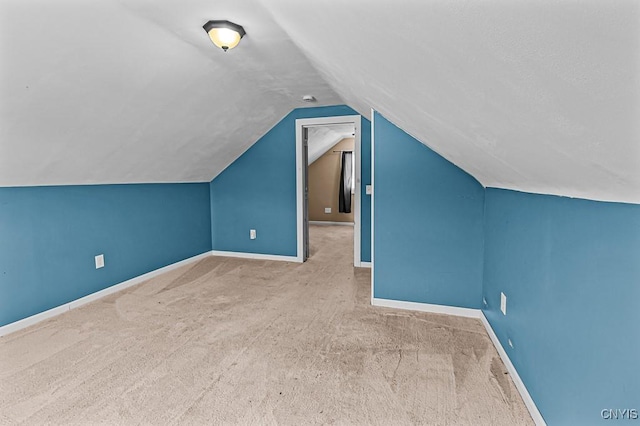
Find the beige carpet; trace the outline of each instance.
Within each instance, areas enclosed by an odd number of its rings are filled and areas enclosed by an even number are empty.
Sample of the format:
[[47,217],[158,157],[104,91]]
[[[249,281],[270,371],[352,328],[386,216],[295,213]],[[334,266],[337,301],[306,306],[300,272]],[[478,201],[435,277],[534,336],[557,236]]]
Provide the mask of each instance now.
[[0,424],[317,424],[362,424],[505,425],[532,424],[531,418],[483,328],[478,320],[371,307],[370,302],[370,270],[352,268],[352,228],[316,226],[311,228],[312,258],[304,264],[213,257],[171,272],[130,289],[0,339]]

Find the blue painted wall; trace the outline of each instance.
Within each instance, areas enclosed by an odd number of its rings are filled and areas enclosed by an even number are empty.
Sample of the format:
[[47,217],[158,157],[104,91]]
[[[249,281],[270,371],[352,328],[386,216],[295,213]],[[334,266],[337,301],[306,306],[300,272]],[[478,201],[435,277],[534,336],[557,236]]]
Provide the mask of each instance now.
[[[194,184],[155,184],[43,187],[0,188],[0,326],[25,318],[183,259],[211,250],[209,187],[207,183]],[[105,253],[105,268],[95,270],[94,255]]]
[[[303,108],[294,110],[285,117],[240,157],[210,183],[212,244],[214,250],[293,256],[297,255],[295,132],[295,119],[349,115],[358,115],[354,110],[346,106]],[[370,184],[370,122],[362,117],[362,198],[361,221],[362,261],[370,261],[370,196],[365,194],[365,185]],[[250,240],[249,229],[257,229],[257,239]]]
[[374,174],[374,210],[375,214],[374,251],[375,297],[387,299],[474,308],[480,308],[482,284],[483,250],[483,215],[484,189],[473,177],[440,156],[375,112],[374,127]]
[[[484,312],[546,421],[551,425],[583,425],[605,423],[600,414],[602,409],[631,408],[640,409],[640,205],[601,202],[525,193],[490,188],[486,190],[484,294],[488,304]],[[507,317],[499,312],[500,291],[507,295]],[[508,337],[514,344],[514,349],[508,348]]]

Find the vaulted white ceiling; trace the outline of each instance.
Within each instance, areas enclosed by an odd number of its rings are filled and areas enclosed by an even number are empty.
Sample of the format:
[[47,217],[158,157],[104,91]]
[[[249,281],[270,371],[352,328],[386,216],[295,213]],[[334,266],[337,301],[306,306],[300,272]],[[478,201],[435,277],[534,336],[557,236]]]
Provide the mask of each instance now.
[[[322,79],[306,58],[258,2],[227,0],[205,1],[106,0],[72,1],[0,0],[0,73],[0,185],[7,186],[133,182],[174,182],[211,180],[292,109],[303,106],[302,96],[310,92],[318,99],[317,105],[343,104],[342,100]],[[239,48],[225,53],[211,43],[202,26],[208,19],[229,19],[243,24],[248,31]]]
[[[346,103],[368,117],[373,108],[478,179],[482,185],[602,200],[640,202],[640,2],[633,0],[536,0],[486,1],[446,0],[310,1],[286,0],[103,0],[81,1],[0,0],[0,186],[133,182],[206,181],[214,177],[292,109],[303,105],[301,95],[314,94],[321,105]],[[237,49],[224,53],[213,46],[200,26],[208,19],[228,19],[244,25],[248,34]]]
[[319,2],[288,0],[265,0],[276,19],[347,103],[363,114],[373,108],[479,180],[483,185],[534,192],[616,201],[640,202],[640,2],[635,0],[536,0],[482,1],[453,0],[399,1],[354,1],[326,0]]
[[333,124],[331,125],[325,125],[309,127],[308,134],[308,164],[311,164],[321,157],[325,153],[343,139],[354,135],[354,124]]

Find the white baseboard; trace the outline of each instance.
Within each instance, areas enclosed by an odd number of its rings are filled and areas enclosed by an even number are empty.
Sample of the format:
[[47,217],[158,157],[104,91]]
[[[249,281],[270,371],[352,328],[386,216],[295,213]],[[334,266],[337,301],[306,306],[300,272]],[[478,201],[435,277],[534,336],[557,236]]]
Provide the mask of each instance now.
[[484,314],[481,312],[480,318],[490,338],[507,369],[529,412],[537,426],[546,426],[546,423],[520,377],[518,373],[491,326]]
[[[210,256],[221,256],[254,259],[299,262],[298,257],[249,253],[218,251],[210,251],[163,267],[67,303],[9,324],[0,327],[0,337],[7,335],[63,313],[117,292],[141,283],[161,274],[200,260]],[[546,426],[546,423],[517,372],[510,359],[482,311],[478,309],[464,308],[422,303],[401,301],[377,298],[372,298],[371,303],[375,306],[417,311],[452,315],[480,319],[512,379],[536,425],[541,426]],[[361,262],[361,267],[371,267],[370,262]]]
[[451,315],[474,318],[480,318],[481,312],[479,309],[475,309],[449,306],[423,303],[400,301],[377,298],[372,298],[372,305],[376,306],[425,312]]
[[213,250],[210,254],[214,256],[231,257],[248,259],[265,260],[283,261],[292,262],[297,262],[299,263],[303,261],[299,257],[293,256],[276,255],[253,253],[241,252],[223,251]]
[[210,256],[212,252],[206,252],[201,254],[166,266],[152,271],[117,284],[75,300],[23,319],[0,327],[0,337],[7,335],[63,313],[99,299],[106,296],[133,286],[150,279],[156,276],[205,258]]
[[0,328],[0,338],[11,333],[15,332],[40,322],[56,316],[68,311],[69,311],[70,302],[50,309],[46,311],[39,313],[17,321],[5,325]]
[[328,225],[347,226],[354,226],[354,222],[345,222],[325,221],[309,221],[310,226],[311,225]]
[[372,264],[371,262],[367,262],[361,261],[359,267],[366,268],[372,268]]
[[491,340],[511,377],[527,408],[532,418],[537,426],[547,426],[542,416],[507,354],[483,312],[479,309],[464,308],[422,303],[399,301],[377,298],[372,298],[372,305],[377,306],[408,310],[460,316],[480,319],[484,326]]

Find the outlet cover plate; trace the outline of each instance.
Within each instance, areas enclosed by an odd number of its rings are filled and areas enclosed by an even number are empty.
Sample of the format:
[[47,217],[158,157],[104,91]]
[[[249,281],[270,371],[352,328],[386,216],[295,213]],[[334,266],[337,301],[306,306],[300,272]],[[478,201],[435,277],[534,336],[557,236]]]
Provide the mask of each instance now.
[[330,208],[332,207],[325,207],[324,211],[326,215],[327,214],[331,214],[332,209]]
[[506,295],[502,292],[501,291],[500,309],[504,316],[505,315],[507,314],[507,299]]
[[100,254],[100,255],[95,256],[95,268],[98,269],[103,268],[105,265],[104,258],[104,254]]
[[251,229],[250,232],[250,239],[254,240],[255,239],[257,238],[257,234],[255,229]]

